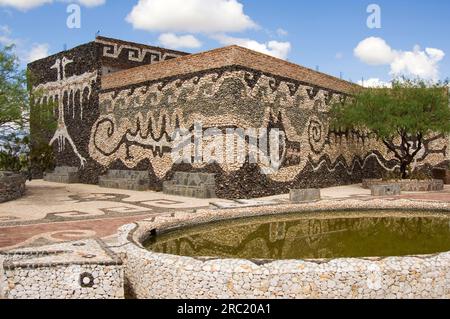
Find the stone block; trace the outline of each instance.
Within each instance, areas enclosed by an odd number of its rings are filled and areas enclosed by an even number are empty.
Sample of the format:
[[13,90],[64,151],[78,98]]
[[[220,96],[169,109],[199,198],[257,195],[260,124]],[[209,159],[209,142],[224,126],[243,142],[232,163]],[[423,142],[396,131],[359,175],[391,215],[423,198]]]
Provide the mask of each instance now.
[[363,179],[362,182],[362,188],[366,189],[370,189],[372,185],[377,184],[379,184],[383,182],[382,179]]
[[1,203],[17,199],[21,197],[25,194],[26,188],[25,186],[26,180],[24,176],[20,174],[12,172],[4,171],[0,171],[0,203]]
[[54,172],[50,173],[46,173],[44,176],[44,180],[50,182],[59,183],[70,184],[79,183],[80,179],[79,178],[78,167],[60,166],[55,168]]
[[99,181],[99,187],[109,188],[122,189],[128,190],[143,191],[149,190],[150,182],[149,175],[148,171],[117,170],[116,170],[109,170],[106,175],[100,176]]
[[363,180],[363,187],[365,188],[372,189],[373,186],[378,186],[396,184],[400,185],[400,190],[404,192],[419,192],[438,191],[442,191],[444,188],[444,181],[439,179],[435,179],[417,180],[413,179],[411,180],[405,179],[407,180],[395,180],[385,181],[373,179],[371,180]]
[[387,196],[400,195],[401,193],[401,189],[400,184],[381,184],[377,185],[372,185],[371,188],[371,192],[372,196]]
[[200,173],[176,172],[172,180],[163,182],[163,191],[165,194],[205,199],[210,198],[216,198],[215,185],[215,178],[214,174]]
[[290,192],[290,201],[293,202],[306,202],[317,201],[321,199],[321,194],[320,189],[291,189]]

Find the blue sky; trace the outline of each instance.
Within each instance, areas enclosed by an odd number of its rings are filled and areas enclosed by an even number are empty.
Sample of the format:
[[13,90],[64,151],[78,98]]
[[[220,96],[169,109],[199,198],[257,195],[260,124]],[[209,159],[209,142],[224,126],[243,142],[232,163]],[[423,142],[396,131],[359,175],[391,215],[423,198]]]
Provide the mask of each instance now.
[[[27,60],[61,51],[65,45],[69,48],[93,40],[97,31],[106,36],[172,48],[190,52],[198,52],[234,43],[274,55],[311,68],[318,68],[323,72],[337,76],[342,72],[344,79],[358,81],[363,78],[376,84],[399,75],[419,76],[436,80],[450,77],[450,43],[448,35],[450,28],[450,1],[442,0],[415,1],[411,0],[318,0],[314,1],[262,0],[84,0],[71,1],[80,5],[81,28],[68,29],[66,22],[69,15],[66,10],[71,0],[0,0],[0,44],[17,43],[17,53],[25,64]],[[366,12],[368,4],[377,4],[381,10],[381,28],[369,29],[366,21],[370,14]]]

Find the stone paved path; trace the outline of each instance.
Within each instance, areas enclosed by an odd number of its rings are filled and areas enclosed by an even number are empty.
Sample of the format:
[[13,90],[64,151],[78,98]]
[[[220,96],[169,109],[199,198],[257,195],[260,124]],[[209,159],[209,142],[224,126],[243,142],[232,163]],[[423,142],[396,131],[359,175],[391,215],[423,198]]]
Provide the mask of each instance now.
[[[166,195],[154,192],[141,192],[101,188],[96,186],[76,184],[70,185],[50,183],[38,180],[27,184],[27,195],[23,198],[16,201],[0,204],[0,249],[4,250],[27,246],[39,246],[54,243],[90,238],[101,238],[108,240],[117,230],[122,225],[164,213],[172,212],[181,210],[195,213],[195,209],[209,207],[211,202],[226,207],[284,203],[288,202],[288,195],[279,195],[251,201],[203,200]],[[323,199],[345,200],[350,199],[371,200],[370,192],[356,185],[328,188],[321,191]],[[445,191],[436,193],[409,193],[399,196],[385,198],[391,200],[404,199],[426,201],[450,202],[450,187],[446,187]]]
[[37,246],[60,242],[91,238],[104,238],[113,235],[117,230],[122,225],[163,213],[181,210],[193,210],[197,208],[209,207],[209,200],[203,200],[164,195],[156,192],[142,192],[101,188],[96,186],[76,184],[70,185],[51,183],[38,180],[27,184],[27,193],[25,197],[16,201],[0,204],[0,249],[5,250],[25,246]]

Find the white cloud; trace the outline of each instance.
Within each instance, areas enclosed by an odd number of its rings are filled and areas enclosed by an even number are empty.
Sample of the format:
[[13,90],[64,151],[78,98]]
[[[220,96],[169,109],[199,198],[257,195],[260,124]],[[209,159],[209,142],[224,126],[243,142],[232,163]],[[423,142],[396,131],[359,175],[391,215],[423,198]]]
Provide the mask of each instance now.
[[390,82],[386,82],[381,80],[378,78],[371,78],[363,81],[362,80],[358,81],[358,84],[365,87],[372,88],[387,88],[392,87],[392,84]]
[[80,3],[80,4],[85,6],[88,7],[92,7],[99,6],[105,4],[106,0],[77,0],[76,2]]
[[5,25],[0,25],[0,33],[7,34],[11,34],[12,31],[11,30],[9,26]]
[[53,0],[0,0],[0,6],[4,6],[11,7],[21,10],[25,11],[39,6],[53,2]]
[[[7,7],[11,7],[22,11],[26,11],[43,5],[53,3],[55,0],[0,0],[0,6]],[[76,2],[80,4],[88,7],[92,7],[102,5],[107,1],[105,0],[76,0],[71,2]],[[68,0],[56,0],[59,2],[69,2]]]
[[444,58],[445,54],[442,50],[430,48],[426,48],[423,52],[419,46],[415,46],[413,51],[398,52],[396,57],[391,64],[391,75],[395,76],[402,75],[411,75],[426,79],[439,80],[439,62]]
[[282,59],[287,59],[289,53],[291,49],[291,45],[290,42],[286,42],[270,41],[265,43],[261,43],[254,40],[243,38],[237,38],[224,35],[216,35],[213,37],[223,45],[237,45],[256,51],[276,57]]
[[31,49],[26,59],[28,63],[29,62],[32,62],[46,57],[49,56],[49,45],[47,44],[35,44]]
[[339,60],[343,59],[344,55],[342,52],[337,52],[335,56],[336,59]]
[[384,39],[379,38],[375,37],[369,37],[359,43],[358,45],[354,50],[354,55],[362,61],[370,65],[383,65],[391,63],[395,56],[394,52]]
[[174,32],[205,33],[237,32],[258,27],[249,16],[245,15],[242,4],[235,0],[139,0],[127,17],[126,19],[136,29],[151,31]]
[[173,49],[186,48],[198,48],[202,46],[202,44],[196,37],[192,35],[188,35],[178,36],[176,34],[172,33],[164,33],[159,36],[159,42],[165,47]]
[[11,37],[12,31],[8,26],[4,25],[0,25],[0,44],[5,46],[14,45],[14,52],[18,59],[21,64],[25,64],[49,56],[49,44],[34,44],[30,47],[28,41],[18,38]]
[[364,62],[370,65],[390,65],[390,74],[395,77],[400,76],[408,76],[419,77],[424,79],[439,80],[439,63],[445,56],[445,52],[439,49],[431,48],[427,48],[423,51],[417,44],[412,51],[393,50],[382,38],[370,37],[360,42],[354,51],[355,56]]
[[289,34],[288,31],[287,31],[282,28],[278,28],[276,31],[277,35],[281,37],[287,36]]
[[5,25],[1,25],[0,28],[0,44],[5,46],[16,45],[17,45],[19,41],[21,40],[12,38],[11,35],[12,32],[9,26]]

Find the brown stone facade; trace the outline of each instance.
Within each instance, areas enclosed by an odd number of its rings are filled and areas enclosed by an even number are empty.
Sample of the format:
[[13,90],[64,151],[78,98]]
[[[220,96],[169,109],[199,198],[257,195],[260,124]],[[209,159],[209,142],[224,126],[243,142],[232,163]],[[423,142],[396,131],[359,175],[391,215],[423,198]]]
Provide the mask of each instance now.
[[[170,179],[176,171],[215,173],[216,195],[225,198],[257,197],[289,192],[290,188],[316,188],[360,182],[364,178],[378,178],[385,171],[395,170],[397,163],[373,135],[366,132],[336,132],[329,128],[328,112],[331,105],[347,98],[358,87],[351,83],[249,50],[233,46],[193,55],[180,54],[175,59],[162,50],[159,57],[146,60],[144,47],[133,51],[122,41],[105,46],[104,39],[97,39],[94,60],[96,64],[77,77],[60,76],[67,90],[59,92],[64,98],[59,108],[64,114],[63,121],[59,115],[59,132],[53,140],[58,156],[58,165],[80,166],[83,182],[97,183],[98,177],[110,169],[149,170],[151,188],[160,190],[163,182]],[[221,149],[228,132],[233,131],[231,138],[233,145],[243,143],[245,151],[253,148],[248,136],[242,137],[237,132],[251,129],[282,132],[283,139],[280,146],[281,166],[275,171],[268,170],[268,153],[256,151],[257,161],[252,161],[250,155],[240,159],[236,149]],[[201,139],[208,152],[201,153],[201,160],[187,163],[175,163],[173,156],[174,140],[179,130],[194,132],[197,124],[201,124],[201,134],[214,128],[218,134]],[[446,159],[447,140],[438,135],[426,141],[424,150],[415,165],[438,164]],[[92,83],[90,99],[79,102],[87,107],[82,119],[78,114],[79,107],[77,98],[70,99],[71,86],[82,87],[81,82],[86,79]],[[107,64],[105,59],[110,59],[131,60],[130,68],[120,71],[116,68],[123,63]],[[69,58],[77,59],[77,52],[73,52]],[[104,75],[104,70],[109,68],[113,73]],[[55,56],[50,58],[47,67],[55,60]],[[135,68],[135,63],[143,63]]]

